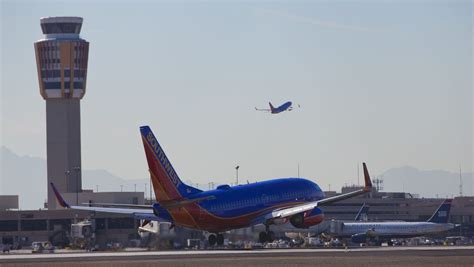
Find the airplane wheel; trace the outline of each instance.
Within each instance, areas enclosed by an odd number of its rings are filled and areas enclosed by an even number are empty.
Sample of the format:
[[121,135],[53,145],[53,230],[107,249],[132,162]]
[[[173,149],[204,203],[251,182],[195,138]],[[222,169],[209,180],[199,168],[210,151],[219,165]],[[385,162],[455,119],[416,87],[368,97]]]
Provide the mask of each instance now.
[[275,239],[275,235],[273,231],[269,231],[267,234],[267,241],[269,242],[273,242]]
[[264,243],[268,241],[268,236],[266,232],[260,232],[259,237],[259,241],[260,243]]
[[210,246],[214,246],[216,244],[217,240],[217,239],[216,235],[212,234],[210,236],[209,234],[208,241]]
[[218,245],[220,246],[224,244],[224,238],[223,234],[217,234],[217,239],[216,237],[217,245]]

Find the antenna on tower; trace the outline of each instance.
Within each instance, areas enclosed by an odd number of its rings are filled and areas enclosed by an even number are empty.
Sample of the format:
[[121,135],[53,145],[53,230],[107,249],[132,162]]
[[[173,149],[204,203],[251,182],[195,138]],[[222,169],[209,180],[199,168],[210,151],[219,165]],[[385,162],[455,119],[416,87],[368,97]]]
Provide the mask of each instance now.
[[383,185],[382,187],[383,181],[383,175],[382,177],[374,179],[373,182],[375,185],[377,193],[378,192],[382,190],[383,190]]
[[459,191],[459,196],[462,197],[463,195],[463,186],[462,179],[461,166],[459,166],[459,176],[460,180]]

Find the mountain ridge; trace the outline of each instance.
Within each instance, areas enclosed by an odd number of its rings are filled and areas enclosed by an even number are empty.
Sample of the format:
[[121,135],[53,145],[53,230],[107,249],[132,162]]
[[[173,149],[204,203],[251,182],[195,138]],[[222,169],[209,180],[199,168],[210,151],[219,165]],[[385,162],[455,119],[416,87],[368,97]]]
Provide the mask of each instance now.
[[[19,156],[5,146],[1,146],[0,163],[0,194],[20,195],[20,209],[35,209],[42,208],[43,203],[46,199],[46,160],[39,157],[25,156]],[[421,197],[448,197],[457,196],[459,192],[459,173],[454,173],[444,170],[421,170],[411,166],[407,166],[398,167],[389,169],[376,177],[383,177],[385,191],[407,192],[417,194]],[[146,196],[149,197],[149,179],[127,179],[114,174],[108,170],[102,169],[84,169],[82,173],[83,185],[83,189],[90,189],[101,192],[110,191],[115,192],[136,190],[140,192],[145,192]],[[473,173],[462,173],[464,188],[464,195],[473,195],[472,184]]]

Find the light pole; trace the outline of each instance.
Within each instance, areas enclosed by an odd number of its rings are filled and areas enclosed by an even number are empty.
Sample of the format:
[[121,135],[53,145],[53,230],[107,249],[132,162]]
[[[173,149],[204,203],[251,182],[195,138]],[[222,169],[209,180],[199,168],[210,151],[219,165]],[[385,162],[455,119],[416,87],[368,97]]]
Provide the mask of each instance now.
[[66,182],[67,192],[71,191],[70,190],[69,179],[70,171],[68,170],[65,171],[66,178]]
[[144,195],[145,203],[146,205],[146,201],[147,189],[147,183],[143,184],[145,185]]
[[151,202],[152,196],[152,179],[151,181],[152,177],[150,175],[149,193],[149,196],[151,198],[149,198]]
[[79,176],[81,168],[77,166],[73,168],[75,170],[76,174],[76,205],[78,205],[78,201],[79,185],[79,180],[80,174]]
[[238,185],[238,171],[240,167],[238,164],[235,168],[236,170],[236,185]]

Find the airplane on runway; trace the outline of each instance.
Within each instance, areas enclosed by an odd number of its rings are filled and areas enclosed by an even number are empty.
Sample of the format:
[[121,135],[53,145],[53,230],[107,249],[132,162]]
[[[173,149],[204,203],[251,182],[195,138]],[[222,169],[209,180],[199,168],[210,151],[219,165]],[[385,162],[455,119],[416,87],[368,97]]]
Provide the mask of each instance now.
[[259,242],[271,241],[274,237],[274,233],[270,230],[270,226],[290,222],[294,227],[303,228],[318,224],[323,220],[324,216],[320,206],[357,196],[371,191],[372,185],[366,165],[363,163],[365,187],[355,191],[331,197],[325,198],[324,193],[316,183],[303,178],[283,178],[236,186],[222,185],[213,190],[205,191],[184,184],[177,174],[151,130],[148,126],[141,126],[140,131],[157,202],[152,205],[139,205],[100,203],[84,203],[89,206],[71,206],[66,202],[52,183],[51,184],[59,204],[63,207],[73,209],[126,214],[145,221],[141,227],[152,221],[169,222],[176,226],[202,230],[206,233],[210,245],[222,245],[224,241],[223,232],[230,230],[263,224],[266,230],[259,233]]
[[[314,235],[320,234],[328,232],[334,220],[325,220],[319,224],[315,225],[305,228],[298,228],[294,226],[289,222],[280,225],[274,226],[274,232],[285,233],[308,233]],[[367,221],[368,215],[368,211],[370,207],[364,203],[359,210],[356,215],[353,221],[355,222],[360,221]]]
[[369,241],[374,241],[378,244],[385,242],[390,243],[392,238],[406,238],[420,236],[442,232],[450,230],[458,226],[448,222],[452,199],[446,199],[426,222],[402,222],[398,221],[394,222],[346,222],[342,223],[340,233],[334,234],[332,236],[350,238],[353,243],[365,243]]
[[[264,111],[269,112],[272,114],[276,114],[280,113],[284,111],[289,111],[293,110],[292,102],[290,101],[289,101],[275,108],[272,104],[273,103],[269,102],[269,109],[262,109],[255,107],[255,110],[260,111]],[[300,107],[299,104],[298,107]]]

